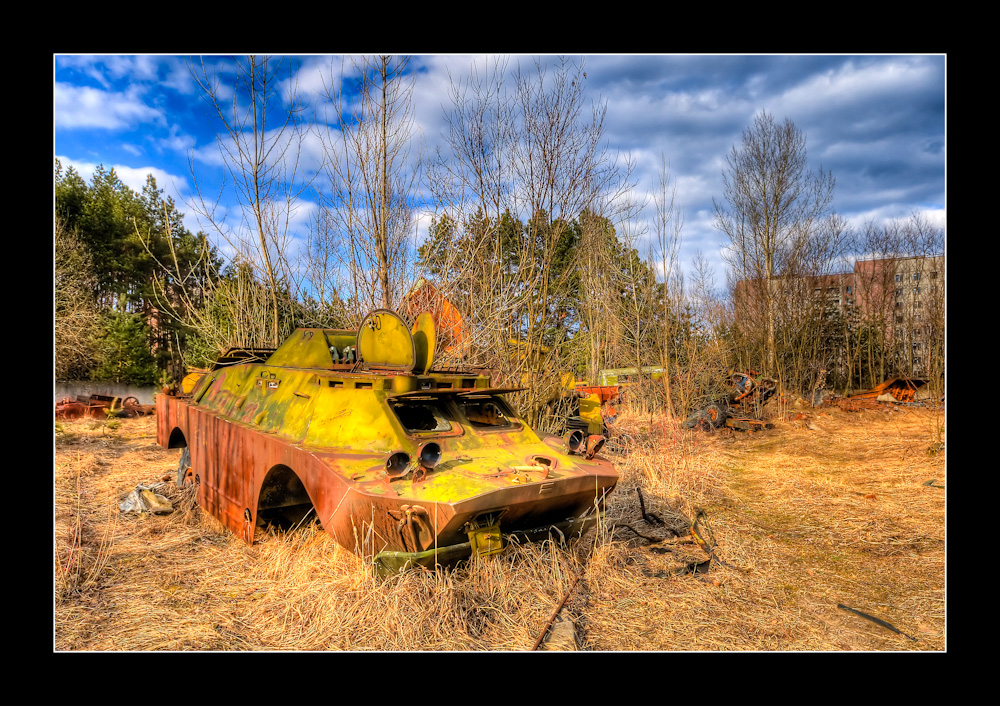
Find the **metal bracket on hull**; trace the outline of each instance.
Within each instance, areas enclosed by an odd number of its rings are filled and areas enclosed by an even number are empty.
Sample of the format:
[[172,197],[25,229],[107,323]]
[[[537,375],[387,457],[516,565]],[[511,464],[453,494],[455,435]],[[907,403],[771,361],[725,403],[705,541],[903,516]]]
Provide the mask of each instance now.
[[[376,573],[382,578],[387,578],[397,573],[410,569],[420,567],[432,569],[438,566],[451,566],[471,557],[475,549],[471,541],[464,543],[434,548],[419,552],[384,551],[376,555],[373,560]],[[574,518],[532,529],[501,533],[500,541],[501,547],[505,547],[511,542],[533,542],[545,540],[556,534],[562,542],[568,537],[581,536],[599,522],[599,513],[594,513],[586,517]],[[497,541],[492,539],[490,545]],[[493,550],[488,553],[497,553]]]

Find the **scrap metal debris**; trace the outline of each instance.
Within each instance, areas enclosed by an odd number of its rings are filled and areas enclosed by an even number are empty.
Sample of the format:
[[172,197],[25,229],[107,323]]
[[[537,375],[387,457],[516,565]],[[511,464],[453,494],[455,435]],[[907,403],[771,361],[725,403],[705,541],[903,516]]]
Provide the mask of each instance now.
[[881,408],[888,404],[913,403],[916,399],[918,390],[927,385],[927,381],[922,379],[903,377],[893,377],[866,391],[845,396],[828,396],[824,398],[823,404],[837,406],[846,411],[859,411],[863,409],[874,409]]
[[[672,524],[652,515],[653,518],[661,523],[659,526],[667,525],[667,530],[680,539],[672,539],[672,544],[686,542],[695,544],[708,555],[708,559],[696,559],[691,557],[673,546],[666,547],[660,546],[647,548],[650,553],[657,554],[672,553],[681,565],[668,571],[650,571],[644,570],[643,574],[650,577],[667,578],[672,576],[708,573],[713,561],[730,569],[747,573],[749,570],[736,567],[721,559],[716,552],[717,544],[704,511],[699,509],[693,522],[684,517],[686,536],[681,536],[681,532],[668,526]],[[651,544],[658,544],[666,541],[668,537],[654,537],[643,534],[629,524],[618,522],[612,528],[612,533],[619,528],[625,528]],[[649,523],[641,491],[637,489],[644,518]],[[671,519],[683,517],[679,515]]]
[[760,376],[752,370],[747,373],[734,372],[725,380],[730,392],[727,398],[708,405],[692,413],[683,423],[684,427],[707,431],[724,427],[734,430],[750,433],[773,428],[773,424],[760,419],[764,405],[777,393],[777,381],[772,378]]
[[752,370],[747,373],[734,372],[729,376],[728,383],[733,389],[730,398],[730,405],[738,405],[748,410],[753,406],[763,405],[777,390],[777,381],[771,377],[759,376]]
[[644,499],[642,494],[641,487],[636,487],[640,506],[640,511],[643,518],[647,523],[655,525],[662,525],[664,524],[663,520],[653,513],[647,513],[645,507]]
[[144,405],[134,396],[121,397],[110,395],[92,394],[83,396],[67,396],[55,404],[55,418],[60,419],[75,419],[85,417],[101,419],[112,417],[126,417],[131,418],[155,414],[156,405]]

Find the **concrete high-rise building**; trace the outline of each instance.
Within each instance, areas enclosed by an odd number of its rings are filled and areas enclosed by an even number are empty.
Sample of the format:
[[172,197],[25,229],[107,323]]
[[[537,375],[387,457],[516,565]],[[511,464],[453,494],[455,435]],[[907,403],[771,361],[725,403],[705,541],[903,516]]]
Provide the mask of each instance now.
[[[829,308],[837,309],[853,323],[882,324],[884,340],[897,351],[896,362],[898,373],[918,377],[943,368],[934,357],[942,355],[944,347],[944,308],[945,260],[943,255],[857,260],[850,272],[808,276],[775,278],[773,285],[782,308],[823,303]],[[737,319],[754,322],[764,314],[752,305],[761,291],[762,283],[742,280],[737,283],[734,294]]]

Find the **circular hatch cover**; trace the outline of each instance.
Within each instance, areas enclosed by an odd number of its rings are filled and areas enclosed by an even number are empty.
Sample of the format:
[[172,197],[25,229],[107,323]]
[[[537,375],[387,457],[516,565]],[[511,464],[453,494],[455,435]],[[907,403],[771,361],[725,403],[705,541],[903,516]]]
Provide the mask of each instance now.
[[416,358],[413,338],[407,326],[398,315],[388,310],[380,309],[372,312],[364,319],[358,331],[357,340],[357,348],[360,360],[368,367],[412,371],[415,366]]

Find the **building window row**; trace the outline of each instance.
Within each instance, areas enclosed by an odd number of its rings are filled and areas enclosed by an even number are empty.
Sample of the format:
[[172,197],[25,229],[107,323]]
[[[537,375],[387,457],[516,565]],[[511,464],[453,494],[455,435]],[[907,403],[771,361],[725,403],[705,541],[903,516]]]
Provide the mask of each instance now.
[[[895,282],[902,282],[904,279],[904,273],[897,273],[895,276]],[[921,272],[912,273],[912,281],[919,281],[921,278]],[[931,271],[929,275],[931,279],[937,279],[938,271]]]

